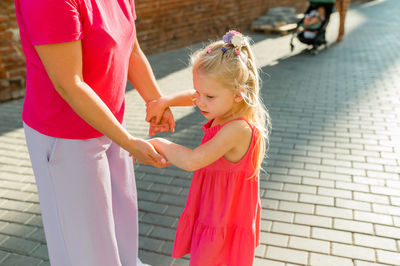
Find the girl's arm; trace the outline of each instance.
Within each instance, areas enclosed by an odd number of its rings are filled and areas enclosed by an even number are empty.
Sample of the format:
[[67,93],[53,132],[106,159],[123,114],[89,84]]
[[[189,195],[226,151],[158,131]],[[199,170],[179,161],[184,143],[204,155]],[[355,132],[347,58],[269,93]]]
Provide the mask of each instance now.
[[146,107],[146,121],[150,122],[151,121],[157,124],[160,122],[161,118],[159,115],[162,111],[171,106],[190,106],[195,105],[193,101],[195,94],[195,90],[186,90],[181,92],[159,98],[159,99],[147,102]]
[[[162,96],[151,67],[146,57],[141,49],[136,37],[135,42],[129,62],[128,79],[138,92],[144,100],[147,103],[154,100],[160,99]],[[164,110],[159,109],[154,112],[157,117],[157,124],[161,122],[167,125],[166,130],[162,130],[163,133],[169,130],[174,131],[175,125],[174,118],[170,109],[167,107],[163,109]],[[149,136],[153,130],[152,128],[155,124],[151,124],[149,130]],[[151,121],[146,119],[149,123]]]
[[236,151],[243,154],[247,151],[252,135],[252,131],[245,121],[233,121],[225,126],[210,140],[194,149],[193,150],[162,138],[157,138],[149,140],[156,149],[167,158],[167,160],[178,167],[188,171],[194,171],[204,167],[214,162],[229,152],[233,152]]
[[37,52],[46,69],[48,75],[54,85],[55,89],[60,95],[71,107],[75,112],[89,124],[129,152],[142,163],[150,163],[155,166],[160,167],[168,166],[162,162],[163,158],[155,150],[152,145],[142,139],[131,136],[121,125],[107,106],[92,89],[89,85],[84,82],[82,72],[82,53],[81,40],[71,42],[34,46]]

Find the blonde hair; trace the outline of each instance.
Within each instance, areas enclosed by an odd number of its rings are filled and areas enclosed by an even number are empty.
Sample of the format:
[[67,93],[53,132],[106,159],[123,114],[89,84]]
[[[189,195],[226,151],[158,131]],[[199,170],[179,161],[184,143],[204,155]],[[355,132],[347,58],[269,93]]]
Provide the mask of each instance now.
[[248,37],[244,37],[243,45],[235,48],[233,45],[227,44],[223,41],[217,41],[207,45],[205,49],[198,50],[191,57],[191,61],[194,73],[198,71],[215,80],[227,88],[232,88],[233,91],[240,92],[243,99],[240,108],[237,112],[255,126],[259,133],[257,138],[258,148],[257,154],[254,154],[255,166],[259,169],[265,153],[266,147],[268,147],[271,128],[270,116],[260,97],[260,84],[259,71],[256,65],[255,58],[250,46]]

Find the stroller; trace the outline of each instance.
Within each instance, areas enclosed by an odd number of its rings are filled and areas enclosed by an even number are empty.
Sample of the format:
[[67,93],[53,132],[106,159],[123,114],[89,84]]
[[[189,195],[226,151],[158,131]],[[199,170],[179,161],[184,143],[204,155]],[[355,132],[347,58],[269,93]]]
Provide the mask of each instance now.
[[[309,0],[310,4],[306,12],[304,17],[298,22],[295,30],[292,35],[290,44],[292,52],[294,50],[294,46],[293,41],[296,36],[300,42],[312,46],[311,53],[315,55],[318,54],[319,48],[321,45],[327,47],[327,42],[325,36],[326,28],[328,24],[334,5],[334,0]],[[319,17],[320,23],[314,25],[306,26],[304,24],[304,20],[308,17],[312,17]],[[317,12],[318,8],[323,8],[325,12],[324,19],[321,19]]]

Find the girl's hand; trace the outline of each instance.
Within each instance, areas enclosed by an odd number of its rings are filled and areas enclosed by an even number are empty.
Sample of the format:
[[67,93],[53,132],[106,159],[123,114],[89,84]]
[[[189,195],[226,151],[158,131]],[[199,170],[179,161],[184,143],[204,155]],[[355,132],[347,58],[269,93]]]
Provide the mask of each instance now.
[[159,99],[147,102],[146,105],[146,121],[149,122],[155,119],[155,124],[159,124],[163,116],[164,111],[165,111],[168,107],[167,101],[163,98],[161,98]]
[[150,142],[156,150],[156,151],[164,156],[163,151],[164,148],[165,150],[165,146],[171,143],[171,142],[163,138],[153,138],[148,140],[148,142]]
[[151,138],[153,139],[149,139],[148,142],[152,144],[150,145],[154,145],[153,146],[158,152],[160,152],[160,144],[164,141],[166,140],[162,138]]
[[175,121],[172,113],[170,109],[168,108],[167,108],[162,115],[162,117],[158,124],[157,122],[156,124],[156,118],[153,118],[150,122],[149,132],[149,136],[153,136],[157,134],[159,132],[167,132],[169,131],[174,132],[175,130]]
[[135,162],[139,162],[145,164],[150,164],[158,168],[162,168],[166,167],[170,165],[163,156],[158,153],[155,149],[149,142],[139,138],[134,138],[131,142],[130,149],[127,151],[131,154],[129,155],[134,157],[133,161]]

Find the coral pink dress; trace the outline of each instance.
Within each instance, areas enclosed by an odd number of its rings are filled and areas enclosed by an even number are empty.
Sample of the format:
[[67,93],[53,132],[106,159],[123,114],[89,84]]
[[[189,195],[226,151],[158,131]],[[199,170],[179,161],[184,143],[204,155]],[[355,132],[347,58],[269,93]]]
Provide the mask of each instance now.
[[[257,152],[257,140],[260,132],[249,123],[252,129],[252,139],[248,150],[244,157],[237,163],[229,162],[223,157],[211,164],[194,172],[185,208],[181,216],[178,224],[172,256],[178,258],[190,253],[191,255],[190,266],[213,266],[217,265],[240,266],[253,266],[254,249],[259,243],[260,214],[261,210],[259,195],[259,171],[255,170],[251,159]],[[202,127],[205,132],[202,143],[207,142],[227,123],[211,127],[212,119]]]

